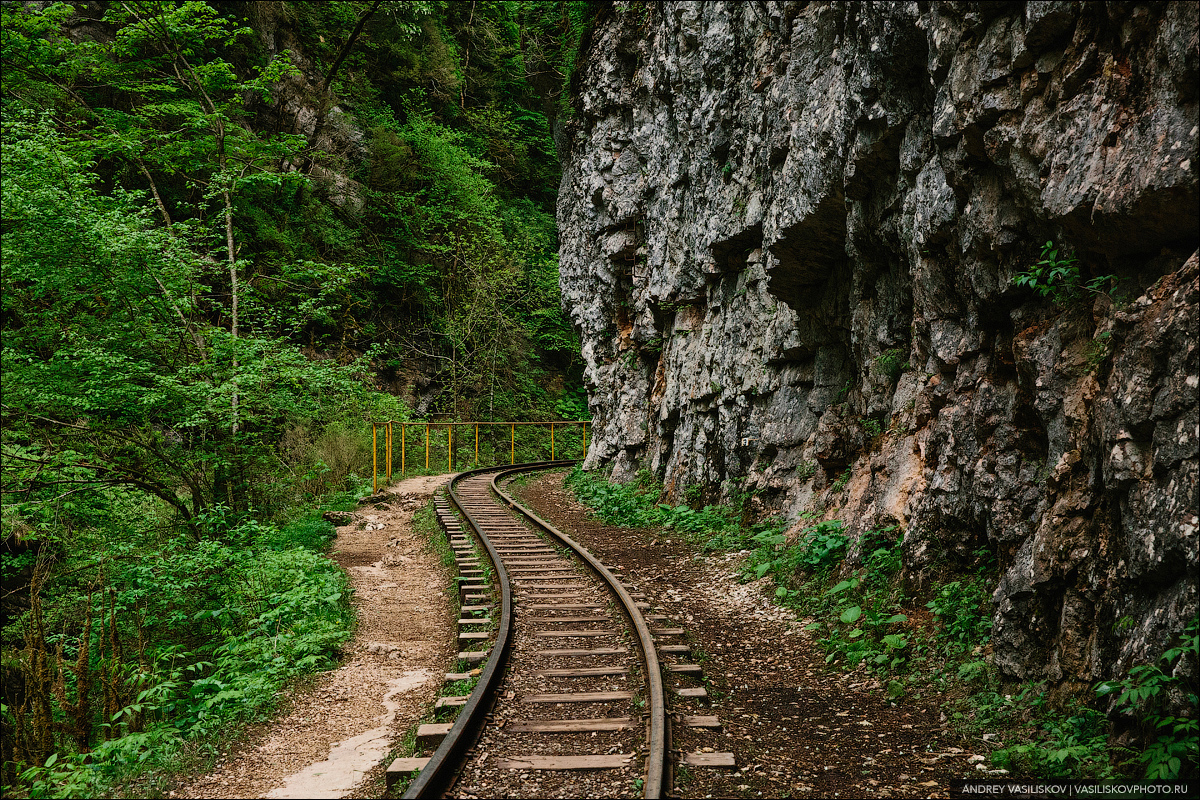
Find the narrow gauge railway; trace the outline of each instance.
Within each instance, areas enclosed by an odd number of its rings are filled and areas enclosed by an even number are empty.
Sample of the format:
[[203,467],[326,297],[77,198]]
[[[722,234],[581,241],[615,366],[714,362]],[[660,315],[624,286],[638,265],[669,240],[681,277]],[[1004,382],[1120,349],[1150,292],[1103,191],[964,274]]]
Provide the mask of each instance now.
[[[666,796],[673,765],[732,766],[732,753],[670,753],[670,724],[719,728],[716,716],[669,714],[664,682],[698,684],[700,666],[685,663],[689,646],[679,642],[684,630],[670,627],[666,615],[652,613],[644,595],[623,583],[616,568],[608,568],[574,541],[518,504],[501,487],[518,474],[567,466],[574,462],[559,461],[469,471],[454,477],[448,487],[449,501],[437,500],[438,519],[450,539],[460,570],[460,672],[447,674],[446,681],[470,688],[470,694],[441,697],[438,709],[458,712],[455,721],[421,725],[417,743],[435,750],[430,757],[399,759],[388,768],[389,785],[401,776],[417,772],[403,797],[476,796]],[[703,703],[706,690],[697,686],[673,686],[672,697],[686,705]]]

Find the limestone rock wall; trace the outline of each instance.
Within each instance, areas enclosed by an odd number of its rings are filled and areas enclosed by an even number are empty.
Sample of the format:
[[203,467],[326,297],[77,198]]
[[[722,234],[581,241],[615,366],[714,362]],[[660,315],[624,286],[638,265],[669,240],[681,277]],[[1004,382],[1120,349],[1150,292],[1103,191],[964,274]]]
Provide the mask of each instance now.
[[[615,9],[599,22],[583,65],[559,203],[563,299],[581,333],[595,426],[587,466],[611,466],[617,480],[652,469],[678,497],[686,486],[703,485],[711,497],[741,484],[787,514],[814,511],[845,520],[855,532],[898,523],[909,577],[918,582],[966,568],[985,552],[998,559],[993,658],[1008,677],[1090,681],[1155,656],[1197,610],[1198,450],[1198,76],[1197,7],[1183,3],[936,3],[670,2]],[[1077,253],[1085,280],[1110,274],[1122,279],[1118,292],[1056,304],[1012,283],[1048,239]]]

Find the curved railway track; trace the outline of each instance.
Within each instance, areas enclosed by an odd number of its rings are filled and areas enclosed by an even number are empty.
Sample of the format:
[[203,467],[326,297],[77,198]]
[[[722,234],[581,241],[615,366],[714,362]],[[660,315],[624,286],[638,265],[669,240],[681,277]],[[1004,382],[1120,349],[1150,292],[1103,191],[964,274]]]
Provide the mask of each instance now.
[[[461,609],[459,662],[463,671],[446,676],[464,688],[478,678],[468,695],[442,697],[438,708],[457,711],[456,720],[420,726],[418,740],[436,749],[428,759],[400,759],[388,769],[389,779],[419,769],[403,797],[437,797],[462,791],[487,796],[510,796],[551,791],[558,796],[596,796],[623,786],[623,796],[664,797],[670,785],[669,720],[663,675],[698,673],[699,667],[687,664],[660,664],[659,654],[685,655],[687,645],[666,643],[665,639],[682,634],[680,629],[652,628],[646,620],[662,620],[662,615],[646,615],[645,597],[623,584],[616,569],[610,569],[566,535],[522,507],[501,488],[504,480],[520,473],[570,466],[571,460],[475,470],[457,475],[448,486],[449,502],[438,500],[438,519],[450,539],[460,570]],[[677,723],[712,726],[713,717],[677,717]],[[705,693],[701,689],[675,689],[676,696],[697,698]]]

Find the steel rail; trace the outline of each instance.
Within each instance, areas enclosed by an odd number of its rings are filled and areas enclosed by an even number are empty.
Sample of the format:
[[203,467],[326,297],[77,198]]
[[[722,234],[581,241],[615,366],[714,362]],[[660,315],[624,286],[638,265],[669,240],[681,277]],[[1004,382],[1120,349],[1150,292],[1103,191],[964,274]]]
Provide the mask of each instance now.
[[[459,473],[448,483],[448,496],[483,544],[493,564],[495,576],[501,590],[501,612],[496,640],[477,684],[459,713],[453,726],[425,766],[410,784],[402,798],[438,798],[451,788],[463,763],[466,752],[474,743],[483,727],[485,717],[491,709],[507,663],[511,641],[512,621],[512,591],[502,560],[479,524],[466,509],[454,487],[462,480],[497,470],[495,465]],[[574,460],[546,462],[533,462],[521,465],[520,470],[531,471],[572,465]]]
[[664,691],[660,666],[650,629],[636,603],[616,577],[594,556],[581,545],[519,503],[497,485],[497,481],[509,475],[531,470],[519,466],[500,469],[492,479],[491,488],[506,504],[562,543],[589,564],[619,598],[637,633],[649,687],[649,724],[643,798],[662,798],[667,778],[667,752],[669,744]]

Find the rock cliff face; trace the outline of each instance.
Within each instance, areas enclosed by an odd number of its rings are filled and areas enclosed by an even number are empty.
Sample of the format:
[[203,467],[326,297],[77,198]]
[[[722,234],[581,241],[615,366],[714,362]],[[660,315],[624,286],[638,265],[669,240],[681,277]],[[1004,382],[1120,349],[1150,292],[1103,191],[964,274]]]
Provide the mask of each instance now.
[[[581,332],[595,426],[587,466],[611,465],[617,480],[651,468],[675,494],[699,484],[712,496],[740,484],[789,514],[812,511],[844,519],[856,532],[896,523],[902,531],[907,574],[917,582],[967,566],[985,549],[999,561],[993,640],[995,662],[1009,678],[1091,681],[1157,655],[1197,610],[1198,356],[1198,7],[1181,3],[910,3],[671,2],[613,11],[599,23],[584,63],[559,203],[562,284],[568,308]],[[1123,279],[1112,296],[1086,292],[1057,304],[1013,283],[1048,240],[1077,253],[1084,282],[1108,274]]]

